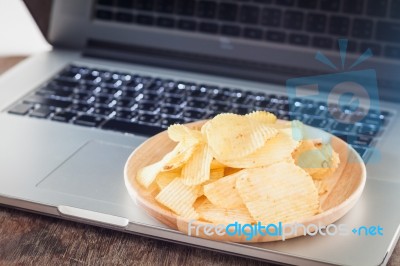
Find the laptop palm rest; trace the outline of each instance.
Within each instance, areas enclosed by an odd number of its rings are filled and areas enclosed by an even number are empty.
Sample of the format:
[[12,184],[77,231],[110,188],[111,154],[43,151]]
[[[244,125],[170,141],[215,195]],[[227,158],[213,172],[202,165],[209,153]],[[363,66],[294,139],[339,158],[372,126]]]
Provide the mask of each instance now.
[[117,204],[129,201],[129,196],[125,189],[123,175],[124,164],[132,151],[132,147],[123,146],[94,140],[86,143],[76,151],[50,173],[41,181],[36,186],[42,189],[48,189],[54,191],[107,202]]

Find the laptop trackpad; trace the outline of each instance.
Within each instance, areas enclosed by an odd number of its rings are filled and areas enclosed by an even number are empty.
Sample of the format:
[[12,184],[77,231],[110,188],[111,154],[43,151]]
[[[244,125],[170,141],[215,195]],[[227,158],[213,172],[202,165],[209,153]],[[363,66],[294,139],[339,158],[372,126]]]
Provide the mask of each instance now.
[[118,204],[125,202],[128,195],[125,188],[123,174],[124,165],[129,156],[132,151],[132,147],[118,145],[97,141],[89,141],[53,171],[37,185],[38,187],[60,192]]

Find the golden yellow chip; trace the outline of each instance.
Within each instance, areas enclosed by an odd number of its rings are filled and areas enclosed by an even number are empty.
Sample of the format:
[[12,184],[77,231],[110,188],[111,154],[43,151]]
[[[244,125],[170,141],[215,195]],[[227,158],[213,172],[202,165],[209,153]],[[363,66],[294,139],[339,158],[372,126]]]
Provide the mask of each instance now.
[[203,201],[201,205],[195,209],[198,214],[199,214],[200,218],[215,224],[224,224],[226,225],[232,223],[237,222],[241,224],[250,224],[254,222],[254,219],[250,215],[250,214],[245,206],[233,209],[222,208],[214,205],[209,201]]
[[198,196],[198,191],[199,187],[195,186],[188,186],[184,184],[180,178],[176,178],[165,187],[155,198],[158,202],[167,207],[183,218],[193,219],[197,219],[198,215],[194,209],[193,205],[196,200]]
[[314,178],[319,179],[328,176],[335,171],[338,166],[339,162],[339,158],[336,152],[332,148],[329,144],[324,144],[310,140],[302,140],[298,148],[294,151],[292,155],[294,160],[296,164],[302,168]]
[[247,117],[234,114],[220,114],[215,117],[204,125],[202,129],[215,158],[221,162],[224,162],[224,160],[237,159],[252,153],[263,146],[267,140],[275,136],[278,132],[277,130]]
[[223,177],[224,176],[224,172],[225,168],[213,168],[215,169],[211,169],[210,174],[210,180],[214,180],[214,181]]
[[176,178],[179,178],[181,175],[181,168],[166,172],[160,172],[156,177],[156,182],[159,188],[161,189],[165,188],[168,184]]
[[184,125],[179,124],[175,124],[170,126],[169,126],[167,131],[170,139],[176,142],[180,142],[185,140],[188,141],[194,141],[194,142],[202,140],[202,136],[200,132],[196,130],[191,129]]
[[187,185],[198,185],[210,179],[210,168],[211,162],[213,158],[210,150],[207,144],[200,144],[190,158],[183,167],[181,175],[182,177],[182,182]]
[[209,183],[204,186],[204,194],[212,203],[218,207],[225,208],[235,208],[243,206],[243,202],[236,188],[236,180],[242,173],[242,171],[229,176],[224,177],[214,182]]
[[237,168],[254,168],[263,166],[267,166],[277,162],[286,161],[291,160],[292,152],[295,150],[299,143],[291,138],[291,137],[283,133],[278,133],[276,136],[270,139],[259,149],[253,153],[244,157],[238,159],[226,160],[221,160],[222,163],[230,167]]
[[225,165],[214,159],[213,159],[211,163],[210,169],[211,167],[211,169],[224,168],[225,166]]
[[261,123],[272,124],[276,122],[277,121],[277,117],[273,114],[268,112],[262,111],[255,111],[250,113],[245,115],[245,116],[250,118]]
[[299,167],[291,163],[284,162],[274,164],[264,168],[243,169],[244,174],[238,177],[236,185],[239,194],[255,221],[265,223],[292,222],[315,215],[319,210],[319,203],[318,192],[311,177],[303,170]]

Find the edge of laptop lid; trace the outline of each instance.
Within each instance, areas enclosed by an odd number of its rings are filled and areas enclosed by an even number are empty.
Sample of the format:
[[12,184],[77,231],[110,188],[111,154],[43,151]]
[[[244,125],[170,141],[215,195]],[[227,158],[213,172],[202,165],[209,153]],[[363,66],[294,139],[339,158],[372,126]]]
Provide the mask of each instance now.
[[[232,38],[219,35],[207,34],[190,31],[186,32],[170,29],[165,29],[154,26],[142,26],[131,23],[122,23],[98,20],[94,16],[96,0],[85,1],[75,0],[66,1],[54,0],[49,32],[49,41],[57,47],[82,50],[88,55],[106,58],[131,61],[167,67],[172,67],[241,78],[273,82],[284,85],[288,78],[338,72],[349,71],[348,68],[340,69],[340,56],[338,51],[320,50],[338,66],[338,70],[334,70],[314,59],[315,55],[318,50],[310,47],[297,47],[286,44],[276,44],[261,40],[256,41],[240,38]],[[380,98],[394,101],[400,98],[400,93],[396,92],[393,87],[400,79],[400,66],[399,61],[377,57],[368,60],[353,70],[366,69],[375,69],[380,83]],[[361,54],[347,54],[347,66],[352,64]]]

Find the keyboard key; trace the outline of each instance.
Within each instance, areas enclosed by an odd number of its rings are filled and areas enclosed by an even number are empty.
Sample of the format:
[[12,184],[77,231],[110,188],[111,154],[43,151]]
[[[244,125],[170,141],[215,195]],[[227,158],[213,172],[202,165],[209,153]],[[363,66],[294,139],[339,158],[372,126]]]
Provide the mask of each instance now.
[[154,18],[152,16],[146,15],[138,15],[136,19],[136,21],[138,24],[145,25],[153,25],[154,23]]
[[209,109],[212,111],[220,113],[228,112],[230,111],[232,107],[228,104],[219,103],[215,103],[211,105],[210,105]]
[[129,23],[133,21],[133,15],[129,13],[123,12],[119,12],[117,13],[116,14],[116,19],[117,21]]
[[353,23],[352,36],[359,38],[366,39],[368,39],[372,37],[373,25],[373,21],[364,19],[354,19]]
[[155,6],[155,10],[162,13],[173,13],[174,9],[174,0],[156,0]]
[[147,101],[143,102],[140,102],[138,105],[137,109],[139,110],[153,112],[158,109],[158,104],[156,102],[152,102]]
[[361,43],[359,48],[359,52],[362,53],[364,53],[367,49],[371,49],[372,52],[374,56],[377,56],[381,55],[382,52],[381,45],[380,45],[376,43]]
[[302,8],[311,9],[315,9],[317,6],[317,0],[298,0],[298,7]]
[[165,104],[176,105],[180,105],[183,101],[183,99],[181,97],[169,96],[165,98],[164,101]]
[[239,36],[240,34],[240,28],[238,26],[228,25],[222,25],[221,29],[221,33],[222,35],[231,36]]
[[26,114],[32,109],[33,105],[31,104],[22,103],[15,106],[7,112],[14,114],[20,115],[24,115]]
[[196,28],[196,22],[191,20],[179,20],[178,23],[178,27],[183,30],[195,30]]
[[353,128],[353,124],[350,124],[338,122],[334,122],[331,126],[331,129],[336,131],[343,132],[350,132]]
[[371,16],[382,17],[384,17],[386,14],[386,10],[388,6],[388,0],[368,0],[367,7],[367,14]]
[[107,121],[106,121],[102,127],[104,129],[113,130],[127,133],[143,135],[147,136],[151,136],[156,134],[159,133],[164,130],[164,129],[158,126],[149,125],[141,124],[137,122],[131,122],[120,120],[115,119],[111,119]]
[[175,26],[175,22],[174,19],[170,18],[163,17],[159,17],[158,19],[157,17],[157,25],[161,27],[168,28],[173,28]]
[[327,37],[315,36],[312,40],[312,44],[314,47],[326,49],[331,49],[333,45],[334,42],[333,39]]
[[33,103],[50,106],[53,107],[66,108],[71,105],[72,102],[69,100],[61,100],[45,98],[37,95],[34,95],[24,100],[24,102],[29,103]]
[[236,21],[237,17],[238,10],[238,6],[236,4],[228,3],[220,3],[219,6],[219,11],[218,15],[219,19],[226,21]]
[[325,118],[313,117],[314,118],[310,118],[307,122],[308,125],[319,128],[324,128],[328,125],[329,121],[329,120]]
[[283,23],[285,28],[296,30],[298,30],[302,29],[303,25],[303,21],[304,17],[303,13],[296,11],[286,11],[284,15],[284,21]]
[[354,0],[350,1],[343,1],[343,9],[342,7],[343,12],[353,14],[361,14],[363,10],[363,8],[364,0]]
[[[117,0],[117,3],[116,3],[118,7],[127,8],[132,8],[133,6],[133,0]],[[113,2],[112,0],[111,2]]]
[[40,106],[40,107],[33,110],[30,114],[30,116],[40,118],[45,118],[49,116],[53,111],[47,106]]
[[356,125],[356,133],[362,135],[372,136],[376,136],[379,132],[379,127],[370,125],[364,125],[360,124],[362,125]]
[[209,101],[203,100],[191,100],[187,102],[186,106],[192,108],[203,109],[207,107],[209,103]]
[[113,111],[113,108],[103,107],[98,107],[93,110],[93,114],[102,116],[106,116],[110,115]]
[[320,0],[320,6],[321,10],[332,11],[338,11],[339,9],[340,4],[339,0]]
[[120,119],[122,119],[131,120],[137,116],[137,112],[135,111],[123,110],[120,110],[116,111],[116,112],[114,117]]
[[195,120],[196,120],[200,119],[204,117],[206,113],[204,111],[188,109],[185,109],[182,115],[184,116],[182,117],[189,118]]
[[399,59],[400,57],[400,47],[392,46],[386,46],[384,51],[384,55],[389,58],[394,59]]
[[261,24],[266,26],[279,27],[281,23],[282,12],[278,9],[269,8],[265,8],[262,10],[261,17]]
[[285,42],[286,34],[283,32],[269,30],[266,34],[266,39],[273,42]]
[[261,29],[253,28],[244,28],[243,35],[245,37],[251,39],[261,39],[263,34],[263,31]]
[[327,21],[327,17],[324,15],[311,13],[307,15],[306,26],[306,30],[310,32],[316,32],[321,33],[325,32],[326,25]]
[[87,112],[91,107],[91,105],[84,103],[76,103],[71,106],[71,110],[78,112]]
[[72,120],[76,115],[76,113],[72,112],[64,111],[60,111],[62,112],[55,113],[52,118],[52,120],[58,121],[61,122],[68,122]]
[[104,119],[100,117],[96,116],[88,115],[81,115],[75,119],[74,124],[90,127],[96,127],[104,121]]
[[204,18],[215,18],[216,14],[217,5],[215,2],[211,1],[199,1],[198,5],[197,14],[199,17]]
[[254,6],[243,5],[240,10],[239,19],[240,22],[248,24],[258,24],[259,19],[259,15],[260,11],[258,7]]
[[400,23],[395,23],[379,21],[377,23],[376,36],[375,36],[377,40],[400,43]]
[[287,6],[292,6],[296,3],[295,2],[294,0],[280,0],[276,1],[277,6],[278,5]]
[[193,0],[178,0],[176,4],[176,12],[180,15],[191,16],[194,14],[195,8],[195,1]]
[[163,106],[160,108],[160,112],[161,114],[174,115],[178,115],[182,110],[181,108],[174,106]]
[[232,113],[241,114],[239,115],[244,115],[251,112],[251,109],[246,107],[236,107],[232,109],[232,111],[231,109]]
[[199,24],[199,31],[207,33],[217,33],[218,31],[218,24],[214,23],[203,22]]
[[176,124],[181,124],[185,123],[185,120],[181,118],[176,118],[166,117],[161,120],[161,126],[164,128],[166,128],[171,125]]
[[350,21],[348,18],[339,16],[333,16],[330,18],[329,31],[332,34],[344,36],[347,36],[348,34],[349,29]]
[[151,11],[153,10],[154,6],[154,0],[135,0],[135,8],[140,10]]
[[[347,47],[347,52],[355,52],[358,50],[357,46],[358,48],[357,42],[356,42],[353,40],[352,40],[348,42]],[[338,50],[339,52],[340,48],[338,43],[337,42],[335,47],[337,51]]]
[[158,122],[159,121],[161,117],[159,115],[149,114],[140,114],[137,119],[139,121],[145,123],[154,124]]
[[395,19],[400,19],[400,0],[392,0],[391,2],[391,6],[389,8],[390,12],[390,16]]
[[304,46],[308,45],[309,40],[309,36],[300,34],[290,34],[289,38],[289,42],[296,45],[300,45]]
[[96,14],[96,18],[103,20],[111,20],[113,16],[112,12],[107,10],[97,10]]

